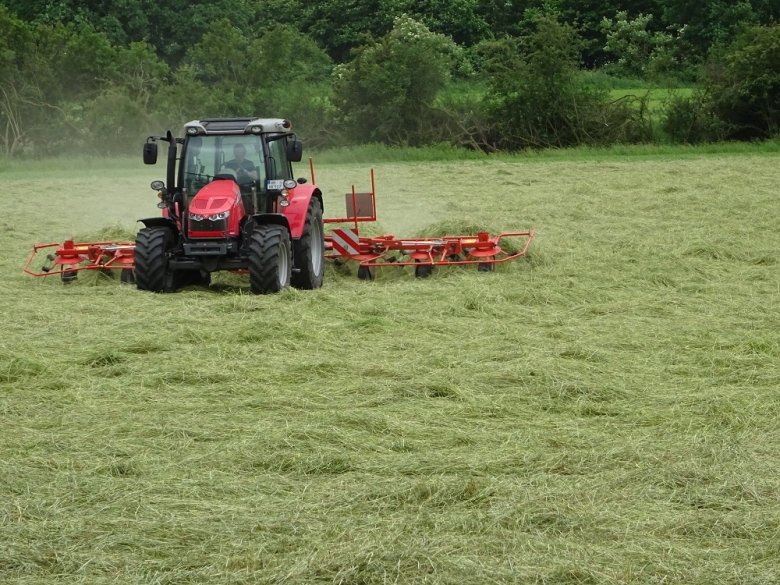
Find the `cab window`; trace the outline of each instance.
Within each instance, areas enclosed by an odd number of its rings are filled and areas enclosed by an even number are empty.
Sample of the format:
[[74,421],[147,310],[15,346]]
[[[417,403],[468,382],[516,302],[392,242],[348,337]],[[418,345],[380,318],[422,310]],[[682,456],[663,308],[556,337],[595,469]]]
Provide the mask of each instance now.
[[269,179],[287,179],[292,178],[291,168],[286,156],[286,148],[285,148],[287,137],[285,137],[268,142],[270,161],[270,174]]

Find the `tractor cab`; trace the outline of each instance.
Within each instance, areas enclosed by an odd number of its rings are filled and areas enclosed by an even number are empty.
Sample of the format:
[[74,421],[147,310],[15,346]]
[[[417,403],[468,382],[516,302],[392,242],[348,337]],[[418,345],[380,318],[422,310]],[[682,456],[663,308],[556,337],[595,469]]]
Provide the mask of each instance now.
[[[246,207],[256,213],[269,212],[273,206],[273,196],[281,190],[285,181],[293,180],[291,163],[300,160],[300,144],[285,126],[283,122],[270,125],[274,132],[256,131],[264,129],[262,125],[249,125],[247,120],[236,121],[235,125],[244,130],[249,126],[249,132],[240,134],[226,133],[228,124],[224,122],[213,129],[214,121],[205,120],[191,122],[186,125],[178,183],[187,201],[196,196],[203,187],[216,180],[232,180],[238,185]],[[228,129],[234,131],[232,124]]]

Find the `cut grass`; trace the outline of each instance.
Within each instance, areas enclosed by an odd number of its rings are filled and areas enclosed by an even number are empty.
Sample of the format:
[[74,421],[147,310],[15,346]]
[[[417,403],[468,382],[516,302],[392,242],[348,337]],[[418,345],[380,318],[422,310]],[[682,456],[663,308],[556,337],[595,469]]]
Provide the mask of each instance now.
[[[384,271],[370,284],[329,267],[324,289],[257,297],[240,278],[219,276],[211,289],[193,287],[174,295],[146,294],[97,275],[69,286],[20,274],[29,243],[75,236],[124,235],[135,218],[157,213],[148,183],[160,173],[136,163],[86,173],[16,169],[3,179],[8,208],[0,238],[0,306],[5,317],[0,362],[0,583],[685,583],[777,584],[780,532],[780,438],[777,423],[780,406],[780,291],[776,153],[747,150],[725,156],[682,150],[633,157],[573,155],[376,164],[380,221],[395,235],[427,234],[431,228],[539,229],[529,259],[483,275],[472,269],[441,270],[423,282],[402,271]],[[331,163],[318,167],[318,181],[326,193],[326,213],[341,213],[348,185],[368,186],[365,166]]]

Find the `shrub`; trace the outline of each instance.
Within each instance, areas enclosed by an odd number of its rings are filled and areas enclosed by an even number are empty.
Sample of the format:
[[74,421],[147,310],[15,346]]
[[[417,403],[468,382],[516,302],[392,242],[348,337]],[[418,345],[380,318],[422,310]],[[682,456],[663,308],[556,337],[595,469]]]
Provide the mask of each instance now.
[[395,18],[394,28],[380,41],[359,49],[352,61],[336,68],[334,78],[334,99],[347,139],[357,143],[380,142],[397,145],[418,145],[430,142],[431,132],[437,128],[439,115],[433,106],[437,93],[445,86],[460,55],[457,45],[449,38],[432,32],[422,24],[407,16]]
[[724,130],[723,125],[714,115],[707,100],[707,95],[700,91],[689,98],[672,95],[665,107],[665,116],[661,125],[662,131],[671,142],[678,143],[694,144],[724,139]]
[[708,71],[707,88],[711,96],[712,111],[728,128],[729,137],[739,139],[764,139],[780,133],[780,25],[751,27],[744,29],[726,51],[721,59],[714,59]]
[[496,147],[513,149],[529,147],[538,148],[639,141],[650,137],[645,108],[632,108],[626,101],[610,102],[606,90],[582,82],[577,68],[581,44],[573,28],[558,22],[554,16],[530,13],[528,27],[531,32],[522,38],[507,38],[482,45],[482,52],[490,56],[484,60],[484,71],[490,91],[488,109]]
[[194,117],[246,116],[253,115],[290,118],[303,131],[301,136],[310,146],[322,143],[329,127],[328,121],[331,115],[329,100],[329,82],[332,65],[330,58],[307,36],[287,26],[276,26],[264,32],[263,36],[255,39],[244,37],[226,19],[215,23],[212,28],[188,53],[184,64],[177,69],[175,76],[176,91],[170,92],[166,106],[170,118],[183,122]]
[[663,129],[672,141],[693,143],[725,139],[749,140],[770,138],[780,133],[780,25],[763,27],[752,27],[744,29],[730,46],[712,51],[702,90],[689,99],[673,98],[667,106]]

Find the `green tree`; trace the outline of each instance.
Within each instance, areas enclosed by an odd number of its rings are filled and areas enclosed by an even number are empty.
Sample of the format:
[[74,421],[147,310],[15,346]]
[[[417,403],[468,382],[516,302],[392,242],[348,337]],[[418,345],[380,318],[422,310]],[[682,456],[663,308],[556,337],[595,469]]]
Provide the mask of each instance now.
[[635,19],[629,19],[626,11],[619,11],[613,19],[603,18],[601,28],[606,37],[605,51],[618,59],[612,69],[621,75],[649,79],[655,79],[675,69],[676,63],[674,56],[675,37],[667,31],[653,31],[648,28],[654,16],[647,14],[639,14]]
[[40,93],[32,80],[26,75],[28,59],[33,47],[33,35],[28,25],[0,5],[0,131],[2,131],[2,154],[12,155],[22,148],[27,138],[31,124],[30,113],[33,109],[29,102],[36,99]]
[[99,152],[122,153],[135,148],[148,134],[159,132],[161,96],[165,95],[165,89],[170,82],[170,70],[166,63],[159,59],[150,45],[143,42],[133,42],[126,48],[115,49],[115,70],[109,82],[104,85],[98,95],[84,102],[83,131],[87,145],[92,148],[97,148]]
[[780,133],[780,25],[747,27],[739,34],[722,57],[711,64],[705,89],[711,95],[713,113],[729,127],[728,137],[740,139],[768,138]]
[[713,0],[706,2],[691,2],[687,0],[668,0],[660,5],[661,17],[666,24],[681,30],[681,39],[685,46],[685,50],[689,58],[700,62],[705,60],[710,49],[717,44],[725,45],[731,42],[744,24],[758,24],[761,19],[761,12],[755,11],[753,5],[760,3],[749,0]]
[[277,26],[265,31],[261,37],[253,39],[245,36],[224,18],[217,22],[188,53],[183,64],[175,73],[175,91],[170,93],[165,109],[176,119],[183,121],[194,117],[258,115],[288,117],[304,129],[303,137],[316,142],[326,127],[330,109],[328,97],[332,64],[330,58],[309,38],[291,27]]
[[568,25],[561,23],[552,15],[535,12],[529,12],[525,25],[530,32],[519,39],[510,37],[482,45],[481,51],[488,54],[484,65],[490,90],[488,103],[489,117],[493,128],[495,144],[499,147],[513,149],[554,147],[636,140],[648,137],[641,120],[634,120],[631,108],[609,103],[604,92],[581,84],[578,75],[580,41],[574,29]]
[[0,0],[25,21],[44,25],[65,24],[88,24],[96,30],[104,33],[113,46],[125,46],[131,42],[145,41],[154,46],[157,53],[171,65],[177,65],[188,49],[199,41],[205,32],[212,30],[212,24],[225,17],[243,31],[248,32],[256,22],[268,22],[268,15],[262,5],[253,0],[168,0],[161,2],[154,0]]
[[395,9],[396,14],[406,14],[423,23],[433,32],[440,33],[450,37],[458,44],[462,46],[470,46],[475,44],[491,35],[490,27],[479,12],[479,0],[400,0]]
[[299,136],[310,145],[319,146],[331,140],[332,130],[331,121],[333,110],[330,99],[333,63],[330,58],[312,39],[289,26],[279,25],[269,30],[253,43],[251,49],[256,57],[253,64],[253,77],[256,81],[253,100],[254,112],[289,118],[294,122],[296,129],[300,128]]
[[392,28],[395,9],[389,0],[323,0],[316,2],[302,2],[302,11],[299,28],[322,46],[335,61],[340,62],[347,60],[353,48],[369,43],[385,34]]
[[352,61],[336,68],[334,86],[335,102],[343,125],[350,139],[357,142],[380,142],[417,145],[426,141],[426,132],[435,114],[433,106],[435,97],[448,81],[454,64],[459,57],[459,49],[452,40],[442,35],[433,33],[423,24],[407,16],[396,17],[393,29],[379,41],[360,49]]
[[670,139],[676,142],[692,143],[726,139],[750,140],[768,138],[780,134],[780,25],[745,27],[728,47],[712,49],[702,89],[689,98],[676,98],[668,105],[663,127]]
[[168,79],[168,67],[158,58],[150,44],[132,43],[127,47],[114,47],[105,34],[97,31],[87,23],[25,23],[0,6],[0,125],[3,129],[2,152],[12,155],[21,152],[41,154],[78,149],[93,149],[101,152],[126,150],[130,143],[137,144],[152,125],[158,97]]

